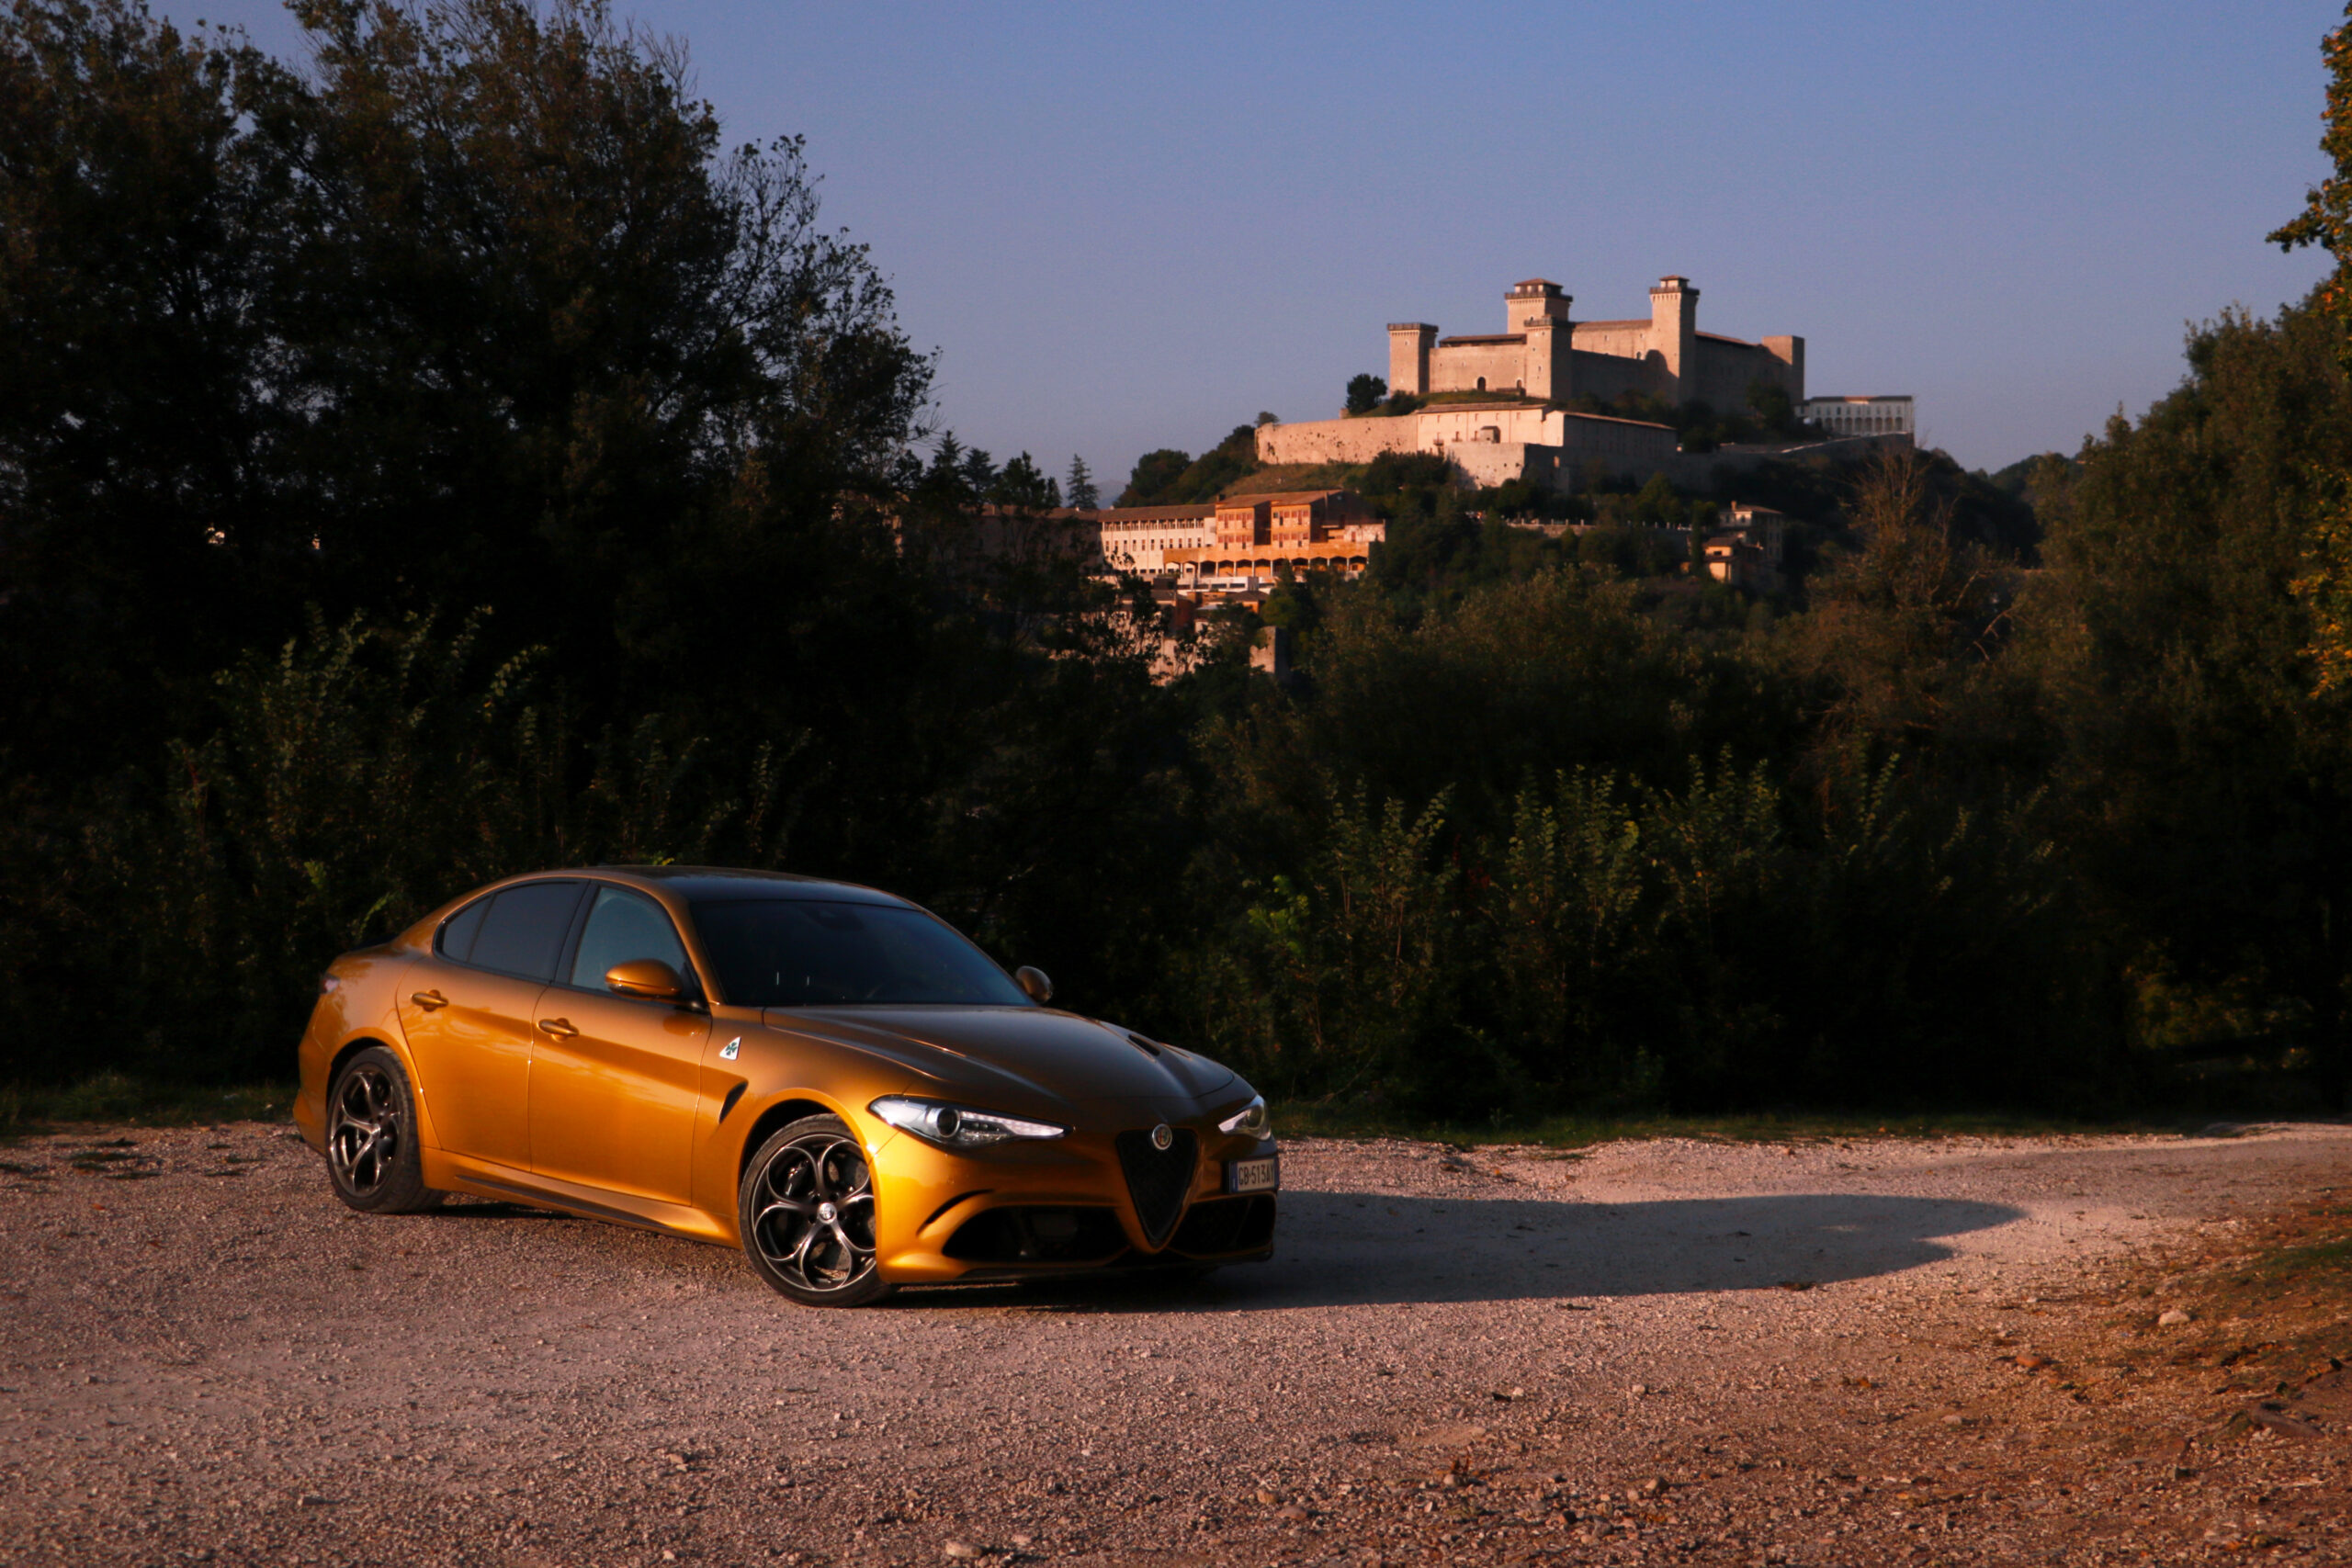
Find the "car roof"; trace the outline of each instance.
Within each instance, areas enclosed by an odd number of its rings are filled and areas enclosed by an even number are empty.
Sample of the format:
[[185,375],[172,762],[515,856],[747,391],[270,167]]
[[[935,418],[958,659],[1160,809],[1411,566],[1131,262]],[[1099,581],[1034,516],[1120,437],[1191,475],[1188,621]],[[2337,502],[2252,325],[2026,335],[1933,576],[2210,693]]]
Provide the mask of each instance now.
[[550,871],[541,876],[591,875],[623,882],[639,882],[684,902],[765,899],[864,903],[913,908],[911,901],[869,886],[790,874],[718,867],[664,865],[600,865],[568,871]]

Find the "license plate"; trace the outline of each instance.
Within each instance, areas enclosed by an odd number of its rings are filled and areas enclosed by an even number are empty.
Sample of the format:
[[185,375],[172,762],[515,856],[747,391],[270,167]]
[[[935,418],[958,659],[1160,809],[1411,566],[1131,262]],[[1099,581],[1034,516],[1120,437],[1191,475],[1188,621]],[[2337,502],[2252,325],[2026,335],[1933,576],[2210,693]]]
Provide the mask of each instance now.
[[1258,1158],[1226,1161],[1226,1192],[1241,1193],[1276,1190],[1279,1187],[1279,1156],[1271,1156]]

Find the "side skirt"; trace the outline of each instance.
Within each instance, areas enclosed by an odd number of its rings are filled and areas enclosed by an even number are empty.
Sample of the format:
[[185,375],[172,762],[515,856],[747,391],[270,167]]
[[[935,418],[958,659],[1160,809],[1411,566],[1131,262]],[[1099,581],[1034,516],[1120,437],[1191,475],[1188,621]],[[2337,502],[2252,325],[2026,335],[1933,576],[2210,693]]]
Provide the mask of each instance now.
[[474,1163],[452,1159],[446,1169],[434,1175],[433,1186],[494,1200],[514,1201],[705,1243],[733,1247],[734,1240],[701,1212],[687,1206],[650,1201],[499,1168],[495,1173]]

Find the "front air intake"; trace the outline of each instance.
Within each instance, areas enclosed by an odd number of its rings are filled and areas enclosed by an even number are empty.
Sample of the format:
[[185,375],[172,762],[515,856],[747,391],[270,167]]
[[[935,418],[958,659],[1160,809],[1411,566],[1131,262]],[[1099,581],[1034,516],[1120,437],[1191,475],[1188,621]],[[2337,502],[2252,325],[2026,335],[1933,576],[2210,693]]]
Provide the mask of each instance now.
[[1174,1129],[1168,1148],[1156,1147],[1150,1131],[1126,1131],[1116,1135],[1115,1145],[1133,1201],[1149,1247],[1156,1250],[1163,1246],[1181,1217],[1196,1172],[1196,1136],[1189,1130]]

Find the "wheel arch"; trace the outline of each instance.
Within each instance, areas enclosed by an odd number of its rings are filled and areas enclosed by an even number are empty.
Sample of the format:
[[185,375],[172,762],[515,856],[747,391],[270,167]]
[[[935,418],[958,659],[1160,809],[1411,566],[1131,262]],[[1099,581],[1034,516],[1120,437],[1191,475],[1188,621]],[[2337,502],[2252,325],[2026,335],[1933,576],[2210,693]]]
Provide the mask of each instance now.
[[322,1092],[331,1094],[335,1078],[353,1056],[371,1047],[381,1047],[392,1052],[408,1079],[411,1094],[422,1098],[413,1066],[401,1044],[381,1033],[362,1030],[338,1046],[328,1061],[322,1083]]
[[856,1134],[857,1123],[843,1109],[805,1089],[786,1089],[766,1104],[751,1122],[735,1160],[735,1184],[739,1190],[753,1156],[770,1135],[782,1127],[810,1115],[829,1115],[840,1119]]
[[425,1089],[404,1043],[385,1031],[363,1028],[338,1045],[328,1058],[320,1088],[322,1113],[322,1133],[336,1077],[351,1058],[369,1048],[380,1047],[394,1055],[405,1078],[417,1114],[419,1144],[428,1151],[437,1155],[440,1145]]

